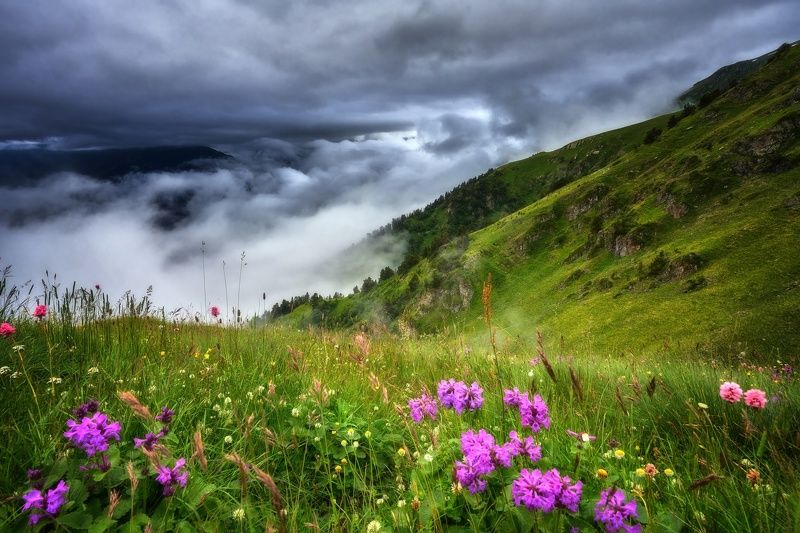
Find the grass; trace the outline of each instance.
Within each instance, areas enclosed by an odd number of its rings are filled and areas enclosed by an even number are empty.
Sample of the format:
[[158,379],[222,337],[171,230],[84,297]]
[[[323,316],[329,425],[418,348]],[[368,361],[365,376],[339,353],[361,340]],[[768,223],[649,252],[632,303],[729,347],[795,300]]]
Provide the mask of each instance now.
[[[179,530],[289,530],[358,531],[378,520],[384,530],[566,530],[571,526],[593,530],[593,505],[601,489],[616,486],[638,502],[639,516],[648,531],[787,531],[798,525],[800,386],[792,373],[773,378],[772,370],[788,361],[752,365],[745,357],[731,365],[667,347],[651,352],[630,351],[600,354],[593,350],[562,351],[562,340],[549,337],[540,347],[512,334],[498,317],[498,364],[495,368],[487,330],[480,336],[437,335],[405,340],[388,333],[289,329],[284,327],[239,328],[183,322],[126,313],[95,319],[79,309],[71,315],[52,312],[42,323],[16,316],[17,333],[0,341],[0,393],[4,410],[0,456],[0,530],[18,530],[27,519],[20,509],[26,468],[44,468],[50,485],[65,475],[71,485],[70,501],[54,521],[62,529]],[[485,428],[503,442],[501,427],[526,433],[513,409],[502,409],[499,388],[517,387],[542,396],[549,406],[553,426],[535,435],[544,453],[538,465],[518,458],[513,468],[492,473],[487,492],[473,495],[453,485],[452,467],[461,457],[459,439],[463,430]],[[165,442],[172,458],[161,457],[168,466],[179,456],[189,459],[190,483],[171,497],[163,497],[152,472],[138,472],[148,463],[131,441],[158,426],[135,415],[117,394],[131,390],[152,413],[167,405],[177,413]],[[122,422],[122,441],[112,444],[110,472],[83,474],[75,469],[87,459],[62,436],[73,407],[95,397],[110,418]],[[560,511],[545,515],[514,506],[508,491],[520,468],[555,468],[583,482],[583,504],[577,514]],[[405,403],[448,377],[484,386],[484,407],[461,415],[441,408],[436,420],[413,424]],[[717,396],[722,380],[764,389],[772,399],[763,411],[727,404]],[[541,348],[549,355],[556,381],[551,380],[541,363],[533,366],[528,361]],[[248,464],[259,468],[273,479],[279,498],[255,477]],[[567,430],[595,434],[598,440],[582,449]],[[197,431],[203,439],[208,469],[200,467],[193,438]],[[651,479],[635,474],[649,462],[660,471]],[[109,513],[110,494],[118,494],[122,502]],[[136,464],[134,491],[126,463]],[[750,469],[760,473],[758,482],[747,481]],[[49,299],[51,310],[70,308]],[[705,479],[708,485],[692,490],[692,484]],[[622,460],[612,456],[614,449],[626,452]],[[241,478],[237,457],[247,469]],[[597,477],[600,467],[608,472],[608,478]],[[571,384],[570,367],[578,383]]]

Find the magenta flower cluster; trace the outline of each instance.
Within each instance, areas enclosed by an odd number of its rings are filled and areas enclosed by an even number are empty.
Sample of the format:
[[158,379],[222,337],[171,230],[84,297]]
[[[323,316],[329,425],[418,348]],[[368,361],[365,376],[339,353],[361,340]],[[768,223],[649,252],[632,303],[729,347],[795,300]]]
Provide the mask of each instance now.
[[544,473],[539,470],[522,469],[519,476],[512,484],[512,495],[515,505],[524,506],[530,510],[538,510],[545,513],[550,512],[557,508],[565,509],[569,512],[576,513],[581,499],[583,486],[581,481],[574,482],[567,476],[561,476],[557,469],[552,469]]
[[415,423],[420,423],[426,415],[431,419],[435,419],[438,411],[438,407],[435,399],[431,397],[428,394],[424,393],[418,398],[410,399],[408,403],[411,416]]
[[75,446],[84,450],[89,457],[107,450],[111,441],[120,439],[121,423],[114,421],[109,421],[105,413],[95,411],[82,417],[80,422],[71,419],[67,421],[68,430],[63,434]]
[[510,407],[518,407],[522,425],[529,428],[535,433],[539,432],[542,429],[549,429],[551,424],[548,407],[540,395],[536,393],[532,401],[527,393],[522,393],[517,388],[505,390],[503,399],[505,404]]
[[47,491],[36,489],[32,489],[23,494],[23,511],[31,511],[29,518],[29,525],[35,525],[43,518],[54,518],[66,501],[66,496],[69,490],[68,484],[61,479],[55,487]]
[[455,381],[453,378],[440,381],[437,388],[438,398],[443,407],[454,409],[459,415],[465,410],[469,410],[473,411],[479,409],[483,403],[483,390],[477,382],[473,382],[469,387],[463,381]]
[[642,525],[630,523],[638,518],[637,507],[635,500],[626,501],[624,491],[612,487],[601,492],[600,497],[595,506],[595,520],[599,523],[603,525],[607,533],[615,533],[619,531],[623,531],[627,533],[639,533]]
[[497,445],[494,437],[483,428],[477,432],[470,430],[463,433],[461,439],[461,448],[464,456],[462,461],[455,461],[455,479],[473,494],[485,491],[487,486],[486,475],[490,474],[497,468],[511,468],[515,456],[526,455],[533,463],[541,459],[541,447],[535,443],[533,437],[521,439],[515,431],[509,432],[509,441]]
[[156,481],[163,486],[163,496],[170,496],[174,493],[177,487],[185,487],[188,482],[189,474],[186,468],[186,462],[185,458],[179,458],[173,467],[159,466]]

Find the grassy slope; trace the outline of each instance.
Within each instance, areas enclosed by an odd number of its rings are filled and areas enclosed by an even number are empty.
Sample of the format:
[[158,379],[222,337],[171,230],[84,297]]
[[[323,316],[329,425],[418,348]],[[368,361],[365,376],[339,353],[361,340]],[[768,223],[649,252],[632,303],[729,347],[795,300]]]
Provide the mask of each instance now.
[[[480,287],[489,271],[494,275],[495,295],[503,312],[497,320],[511,334],[529,334],[535,326],[574,343],[589,342],[604,350],[658,349],[666,343],[677,343],[685,349],[699,347],[717,351],[752,349],[762,353],[790,351],[800,345],[795,316],[800,305],[800,257],[795,251],[800,228],[800,213],[795,200],[800,194],[798,127],[799,100],[793,96],[799,84],[800,47],[793,47],[715,102],[668,129],[666,116],[573,143],[564,148],[509,164],[496,171],[515,194],[536,189],[531,183],[551,178],[554,166],[568,162],[580,166],[582,158],[598,157],[607,163],[494,223],[470,234],[467,248],[457,242],[443,248],[435,257],[424,259],[406,274],[387,281],[361,300],[391,301],[411,297],[400,320],[418,331],[432,331],[447,325],[474,329],[481,316]],[[646,275],[659,251],[675,267],[690,252],[702,258],[697,273]],[[616,238],[639,240],[640,250],[620,258],[610,251]],[[777,136],[779,142],[770,153],[754,155],[762,140]],[[651,145],[640,144],[645,132],[656,126],[665,132]],[[686,213],[675,219],[668,211],[669,204],[685,207]],[[473,297],[461,298],[458,283],[469,285]],[[412,297],[407,288],[412,277],[421,282]],[[578,216],[570,216],[570,209],[590,206]],[[453,312],[467,302],[468,312]],[[694,282],[699,288],[686,292]],[[585,201],[596,195],[596,203]]]

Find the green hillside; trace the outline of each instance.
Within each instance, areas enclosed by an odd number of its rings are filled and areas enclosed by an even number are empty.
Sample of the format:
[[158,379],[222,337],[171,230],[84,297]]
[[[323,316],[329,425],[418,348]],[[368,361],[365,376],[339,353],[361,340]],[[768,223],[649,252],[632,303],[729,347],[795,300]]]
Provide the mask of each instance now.
[[434,332],[446,326],[468,331],[479,328],[481,317],[481,287],[490,272],[493,278],[497,324],[510,335],[529,336],[536,327],[567,341],[610,350],[642,349],[657,350],[666,344],[726,354],[748,349],[764,355],[795,350],[800,344],[797,312],[800,307],[800,254],[796,253],[800,229],[800,68],[800,47],[782,47],[766,65],[704,107],[665,116],[575,142],[560,149],[506,165],[466,183],[422,210],[394,222],[387,230],[407,235],[411,248],[398,273],[384,273],[381,283],[353,295],[305,302],[286,318],[302,324],[347,325],[363,321],[391,324],[408,333]]

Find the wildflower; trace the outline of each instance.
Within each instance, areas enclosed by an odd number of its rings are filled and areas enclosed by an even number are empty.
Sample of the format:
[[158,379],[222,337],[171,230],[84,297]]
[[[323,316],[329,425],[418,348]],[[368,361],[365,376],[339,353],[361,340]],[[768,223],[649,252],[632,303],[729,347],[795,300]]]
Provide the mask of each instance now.
[[300,416],[301,412],[299,408],[298,407],[294,407],[291,412],[291,415],[296,418]]
[[12,335],[16,332],[16,328],[9,323],[3,322],[0,326],[0,336],[4,337],[8,337]]
[[430,453],[426,453],[423,457],[424,461],[429,463],[433,461],[433,457]]
[[32,316],[38,319],[40,319],[44,318],[47,314],[47,306],[45,305],[37,305],[32,314]]
[[343,469],[342,466],[338,465],[336,465],[334,469],[334,472],[335,470],[336,474],[340,474],[341,473]]
[[760,479],[760,472],[755,469],[751,469],[746,473],[746,477],[748,481],[752,485],[756,485]]
[[459,415],[466,409],[475,410],[481,407],[483,403],[483,390],[477,382],[473,382],[469,387],[463,382],[459,381],[457,382],[453,379],[439,381],[437,389],[439,400],[444,407],[454,409]]
[[[567,510],[573,513],[577,513],[582,494],[583,483],[579,480],[573,484],[571,480],[568,476],[560,477],[559,484],[559,491],[556,500],[556,506]],[[557,476],[558,472],[554,469],[553,471]]]
[[616,449],[615,451],[614,449],[613,455],[618,459],[622,459],[625,457],[625,453],[624,451],[620,449]]
[[522,469],[519,476],[512,484],[512,494],[515,505],[519,506],[523,505],[531,510],[539,510],[543,512],[551,512],[555,507],[559,489],[560,477],[556,481],[557,471],[553,470],[543,474],[539,469],[532,470],[526,469]]
[[359,441],[353,441],[352,445],[354,449],[356,449],[360,447]]
[[436,402],[429,396],[423,393],[419,398],[409,399],[408,404],[412,420],[416,423],[420,423],[425,416],[427,416],[432,419],[435,419],[438,409]]
[[242,507],[235,509],[233,512],[233,516],[234,520],[239,521],[243,521],[245,517],[245,511]]
[[399,499],[397,503],[397,507],[400,508],[404,507],[406,504],[405,500],[403,499]]
[[81,448],[91,457],[97,453],[102,452],[107,450],[110,442],[113,440],[120,441],[121,424],[118,422],[109,422],[107,415],[101,412],[95,412],[90,416],[84,416],[80,422],[73,420],[67,420],[68,431],[64,432],[64,436],[70,440],[74,446]]
[[163,406],[159,414],[155,416],[155,419],[163,424],[170,424],[175,414],[173,410],[165,406]]
[[698,402],[697,405],[700,408],[705,410],[708,409],[709,406],[706,404],[702,402]]
[[29,525],[36,525],[41,519],[47,517],[51,518],[57,515],[57,514],[66,501],[66,495],[69,490],[68,484],[61,479],[56,486],[45,493],[41,490],[35,489],[30,490],[23,495],[24,503],[22,510],[25,511],[31,510],[32,511],[29,517]]
[[742,388],[738,384],[734,382],[725,382],[720,385],[719,394],[722,399],[730,403],[734,403],[738,402],[741,398],[743,394]]
[[158,474],[155,480],[163,486],[163,496],[171,496],[175,491],[177,486],[183,487],[187,486],[189,474],[186,468],[186,460],[183,458],[179,458],[172,469],[165,466],[159,466],[157,470]]
[[367,528],[366,529],[367,533],[377,533],[381,528],[381,523],[377,520],[372,520],[367,524]]
[[160,435],[156,435],[151,432],[146,434],[144,439],[134,438],[134,447],[137,448],[141,447],[148,451],[152,451],[154,447],[158,442]]
[[0,366],[0,375],[4,375],[10,373],[11,371],[10,367],[6,366],[2,366],[1,368]]
[[512,407],[519,407],[523,394],[516,387],[512,389],[508,389],[504,390],[504,395],[503,400],[505,405]]
[[635,474],[638,477],[643,477],[647,474],[646,473],[645,469],[640,467],[636,469]]
[[767,400],[765,392],[759,389],[751,389],[744,393],[744,400],[746,405],[753,408],[758,409],[762,409],[766,406]]
[[595,441],[597,437],[593,435],[591,435],[586,432],[582,432],[580,433],[569,430],[566,430],[566,433],[570,436],[583,443],[587,443]]
[[340,444],[341,444],[342,447],[346,447],[348,444],[347,440],[345,440],[343,439]]
[[648,463],[647,465],[646,463],[644,470],[649,479],[653,479],[658,472],[658,471],[654,464],[650,463]]
[[548,429],[551,424],[548,407],[540,395],[536,394],[531,402],[526,395],[521,398],[520,411],[521,422],[523,426],[527,426],[534,432],[538,432],[543,428]]
[[215,306],[211,306],[210,308],[210,312],[211,316],[215,318],[219,316],[220,312],[219,307]]
[[638,519],[636,500],[625,501],[625,495],[622,490],[614,488],[610,488],[601,492],[600,497],[595,506],[595,520],[604,526],[607,533],[614,533],[621,530],[628,532],[639,532],[641,529],[641,525],[628,523],[633,519]]
[[100,371],[98,367],[94,366],[96,367],[90,367],[87,372],[90,375],[96,374]]
[[371,431],[367,430],[364,434],[365,438],[370,439],[372,435]]
[[397,450],[397,454],[402,457],[403,457],[406,455],[406,451],[405,448],[400,448]]
[[665,469],[663,472],[665,476],[670,477],[674,475],[674,471],[670,468],[665,468]]
[[608,473],[605,469],[601,468],[598,468],[596,472],[596,476],[601,479],[605,479],[608,477]]
[[233,440],[232,436],[228,435],[223,438],[225,444],[232,444]]

